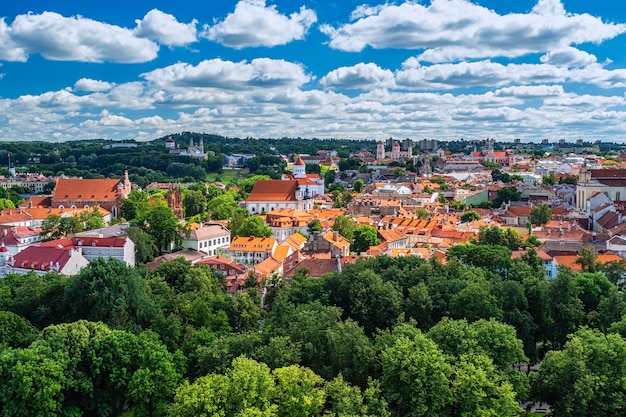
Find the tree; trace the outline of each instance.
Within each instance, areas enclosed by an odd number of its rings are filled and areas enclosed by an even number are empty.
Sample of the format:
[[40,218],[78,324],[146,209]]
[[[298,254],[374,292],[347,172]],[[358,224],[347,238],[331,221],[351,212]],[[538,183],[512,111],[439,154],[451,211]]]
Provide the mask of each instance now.
[[153,237],[160,253],[166,250],[169,250],[172,244],[179,245],[182,239],[181,234],[181,226],[178,220],[175,216],[173,210],[163,203],[157,203],[150,205],[147,211],[137,218],[131,224],[139,227]]
[[452,391],[450,387],[450,378],[453,372],[453,368],[448,362],[446,357],[434,342],[418,331],[412,335],[394,335],[392,344],[384,349],[380,355],[382,369],[381,384],[392,409],[395,411],[395,415],[412,417],[445,415],[447,408],[452,404]]
[[143,212],[147,210],[149,206],[149,198],[147,194],[138,190],[132,189],[128,197],[128,198],[122,200],[122,204],[120,210],[120,216],[128,221],[134,220],[137,217]]
[[519,201],[521,198],[521,192],[518,188],[514,187],[504,187],[497,191],[497,197],[493,201],[493,207],[500,207],[503,203],[511,201]]
[[307,227],[310,232],[320,232],[323,230],[322,227],[320,220],[316,218],[313,218],[307,225]]
[[239,236],[243,236],[268,237],[272,236],[273,232],[271,228],[266,225],[262,217],[256,216],[251,216],[244,219],[242,226],[238,230],[234,231],[231,228],[231,232],[232,232]]
[[579,298],[580,290],[576,284],[574,272],[568,270],[561,270],[557,276],[552,282],[547,291],[548,309],[550,317],[553,323],[551,327],[552,333],[552,340],[556,346],[563,346],[567,340],[567,336],[577,330],[578,326],[583,323],[584,315],[584,306],[582,302]]
[[578,257],[575,262],[580,265],[582,270],[588,272],[597,272],[601,268],[601,264],[597,261],[597,256],[593,247],[591,246],[583,246]]
[[364,182],[362,179],[358,179],[354,182],[353,187],[353,191],[357,193],[359,193],[363,191],[364,187]]
[[380,244],[376,229],[371,226],[367,225],[363,225],[356,228],[354,232],[354,239],[352,245],[352,251],[359,253],[360,252],[366,252],[371,246],[375,246]]
[[352,242],[354,237],[354,233],[357,228],[357,224],[353,221],[351,217],[346,215],[341,215],[336,217],[332,229],[335,231],[339,232],[340,235],[344,237],[349,241]]
[[422,220],[426,220],[430,218],[430,214],[426,209],[422,208],[416,210],[416,214],[417,218]]
[[566,344],[562,351],[549,351],[541,363],[537,372],[532,374],[532,393],[535,400],[545,402],[551,405],[554,415],[566,417],[609,417],[623,414],[623,408],[626,401],[626,391],[623,384],[626,377],[626,342],[621,336],[614,334],[605,335],[596,330],[582,329],[575,333]]
[[132,240],[135,245],[135,263],[140,264],[151,261],[159,253],[159,249],[156,244],[155,240],[153,236],[143,231],[140,227],[132,226],[127,229],[128,237]]
[[465,223],[480,220],[481,218],[480,214],[475,211],[468,211],[464,213],[461,216],[460,220]]
[[183,206],[185,214],[185,217],[191,217],[205,212],[207,203],[204,194],[200,191],[191,190],[187,190],[183,199]]
[[546,223],[550,221],[552,216],[552,212],[548,204],[544,203],[541,203],[536,205],[531,209],[529,217],[531,224],[539,226]]

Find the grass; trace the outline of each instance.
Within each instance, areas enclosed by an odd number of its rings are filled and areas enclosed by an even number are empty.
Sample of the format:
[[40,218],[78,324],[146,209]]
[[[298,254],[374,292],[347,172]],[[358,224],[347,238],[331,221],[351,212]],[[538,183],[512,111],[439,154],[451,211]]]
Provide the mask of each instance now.
[[207,176],[207,181],[212,182],[219,181],[226,185],[235,182],[239,179],[248,176],[250,170],[243,168],[245,169],[224,169],[222,174],[214,173],[209,173]]

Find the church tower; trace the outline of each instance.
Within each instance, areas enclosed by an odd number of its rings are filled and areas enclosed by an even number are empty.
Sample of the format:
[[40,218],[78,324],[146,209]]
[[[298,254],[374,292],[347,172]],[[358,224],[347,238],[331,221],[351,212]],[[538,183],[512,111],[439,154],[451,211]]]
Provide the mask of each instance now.
[[170,183],[167,197],[167,201],[168,205],[173,211],[175,216],[179,219],[184,219],[184,214],[182,200],[182,189],[178,186],[175,187],[172,183],[171,185]]
[[306,165],[305,163],[299,155],[293,166],[293,177],[296,179],[302,178],[306,178]]
[[379,141],[377,145],[377,160],[380,160],[385,159],[385,146],[384,142],[380,141]]

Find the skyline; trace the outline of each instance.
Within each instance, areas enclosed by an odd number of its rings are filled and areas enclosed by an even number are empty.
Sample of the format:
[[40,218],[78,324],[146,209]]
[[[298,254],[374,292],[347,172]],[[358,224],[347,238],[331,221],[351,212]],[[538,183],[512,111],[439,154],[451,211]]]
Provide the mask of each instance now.
[[544,139],[626,142],[626,57],[623,53],[626,36],[626,8],[604,0],[593,2],[558,0],[518,1],[511,5],[496,1],[437,0],[420,2],[374,3],[367,6],[356,0],[326,4],[313,0],[285,1],[241,0],[198,5],[190,2],[140,1],[130,4],[114,1],[101,5],[40,0],[2,6],[0,17],[0,140],[33,140],[58,141],[99,138],[149,140],[184,131],[211,133],[231,137],[303,137],[382,140],[389,137],[445,140],[493,138],[498,141],[538,142]]

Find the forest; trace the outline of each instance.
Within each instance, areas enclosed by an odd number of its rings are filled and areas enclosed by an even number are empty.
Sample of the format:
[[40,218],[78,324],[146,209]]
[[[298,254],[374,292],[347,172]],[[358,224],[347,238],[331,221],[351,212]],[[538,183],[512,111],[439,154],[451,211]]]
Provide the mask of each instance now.
[[290,282],[275,274],[260,285],[252,276],[243,290],[228,294],[222,273],[178,259],[148,270],[145,266],[129,267],[115,260],[97,259],[74,277],[46,274],[9,275],[0,281],[0,416],[386,416],[506,416],[529,415],[519,406],[529,401],[549,403],[553,416],[623,416],[626,402],[626,321],[622,286],[624,270],[621,264],[600,268],[591,258],[584,261],[583,273],[562,269],[556,279],[546,279],[541,261],[531,248],[526,256],[512,260],[507,270],[477,267],[452,257],[444,263],[435,259],[377,257],[346,264],[342,271],[315,278],[302,268]]

